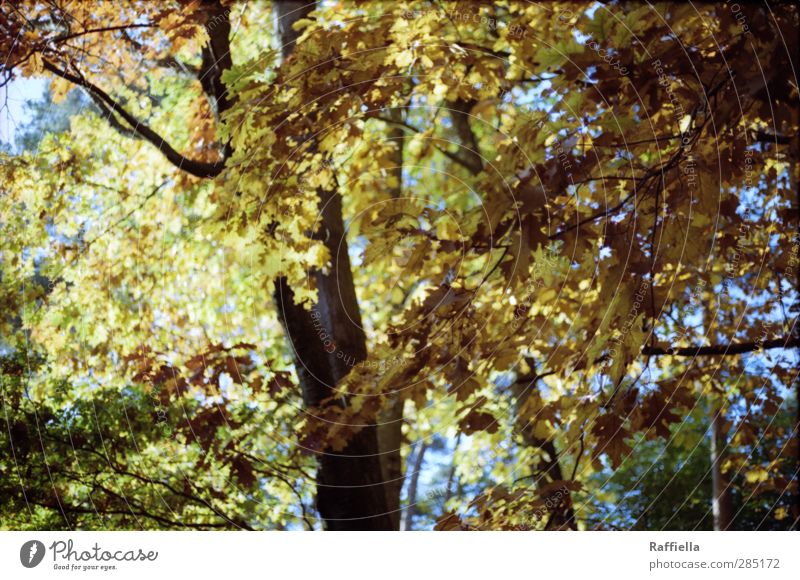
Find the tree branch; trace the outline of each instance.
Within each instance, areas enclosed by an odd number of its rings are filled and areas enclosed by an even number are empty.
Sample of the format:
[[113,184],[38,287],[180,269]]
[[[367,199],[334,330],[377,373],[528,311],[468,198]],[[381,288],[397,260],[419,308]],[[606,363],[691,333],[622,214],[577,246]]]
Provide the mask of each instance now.
[[150,23],[132,23],[130,24],[102,27],[93,29],[84,30],[74,33],[69,33],[50,39],[46,39],[44,43],[59,43],[86,35],[109,32],[120,31],[125,31],[130,29],[145,28],[155,28],[157,25]]
[[463,165],[469,169],[475,175],[479,174],[483,169],[482,158],[479,151],[476,139],[469,122],[469,112],[475,104],[475,100],[470,100],[458,99],[452,106],[450,110],[452,122],[462,146],[458,153],[458,157],[463,160]]
[[762,143],[782,145],[790,145],[792,140],[796,136],[771,133],[761,129],[751,130],[751,138],[756,141]]
[[675,348],[660,346],[645,346],[642,350],[642,354],[656,356],[666,355],[681,356],[716,356],[735,355],[744,353],[777,348],[787,348],[800,346],[800,339],[793,337],[783,337],[778,339],[741,343],[731,343],[727,345],[714,345],[708,346]]
[[217,118],[230,107],[231,103],[222,79],[222,73],[232,67],[232,61],[229,42],[231,27],[229,16],[230,10],[223,7],[218,0],[208,0],[203,7],[208,11],[205,28],[209,36],[209,40],[202,50],[202,61],[198,77],[205,93],[208,97]]
[[104,91],[81,75],[62,70],[46,59],[43,64],[45,69],[70,82],[85,89],[106,105],[109,110],[119,115],[131,128],[136,135],[146,140],[156,147],[174,166],[197,177],[203,178],[216,176],[224,169],[225,159],[217,162],[211,163],[188,159],[177,151],[157,133],[147,125],[141,122],[128,112]]
[[126,137],[135,139],[139,136],[131,129],[119,121],[118,117],[107,106],[102,100],[93,93],[87,90],[87,92],[92,101],[98,108],[103,117],[117,132]]

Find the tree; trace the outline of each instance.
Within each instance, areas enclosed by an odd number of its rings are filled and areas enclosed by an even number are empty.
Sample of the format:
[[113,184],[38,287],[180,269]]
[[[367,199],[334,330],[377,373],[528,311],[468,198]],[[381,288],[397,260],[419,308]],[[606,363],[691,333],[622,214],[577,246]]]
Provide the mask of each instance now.
[[[4,394],[18,429],[5,434],[14,453],[38,429],[42,459],[59,458],[49,490],[44,471],[3,464],[36,491],[36,511],[17,520],[35,527],[59,514],[67,526],[260,527],[320,526],[330,529],[399,529],[408,441],[417,443],[416,463],[433,466],[431,434],[446,431],[455,462],[438,529],[592,527],[604,474],[623,468],[640,446],[669,445],[685,420],[713,400],[725,413],[706,416],[719,469],[713,497],[793,494],[795,515],[768,509],[770,522],[796,526],[799,501],[798,419],[788,420],[796,371],[798,231],[798,98],[796,72],[798,12],[792,5],[644,5],[622,2],[541,5],[516,2],[241,3],[218,0],[155,3],[130,1],[126,5],[4,1],[0,10],[2,77],[47,76],[56,103],[82,90],[93,105],[70,115],[70,127],[43,138],[37,150],[4,155],[1,218],[8,235],[2,247]],[[11,475],[4,476],[3,504],[32,503],[15,494]],[[418,469],[406,494],[412,504],[421,493]],[[101,403],[114,412],[92,423],[91,410]],[[36,467],[27,447],[24,467]]]

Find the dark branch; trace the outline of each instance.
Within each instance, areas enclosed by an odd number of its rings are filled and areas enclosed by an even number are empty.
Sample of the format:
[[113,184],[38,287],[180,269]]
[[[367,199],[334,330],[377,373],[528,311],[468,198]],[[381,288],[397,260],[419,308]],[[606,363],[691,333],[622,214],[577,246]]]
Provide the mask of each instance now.
[[122,135],[129,138],[138,138],[138,136],[131,128],[120,122],[117,116],[106,105],[100,98],[90,91],[86,92],[97,107],[98,107],[102,116],[112,127],[114,129]]
[[786,145],[786,146],[790,145],[792,140],[795,136],[772,133],[760,129],[751,131],[751,136],[755,141],[769,144]]
[[642,354],[656,356],[662,355],[685,356],[716,356],[735,355],[750,352],[780,348],[788,348],[800,346],[800,339],[793,337],[781,337],[783,338],[763,341],[740,343],[731,343],[727,345],[716,345],[697,347],[692,347],[674,348],[659,346],[645,346],[642,350]]
[[156,25],[148,23],[133,24],[129,24],[97,28],[93,29],[83,30],[79,32],[65,34],[45,41],[48,43],[59,43],[86,35],[109,32],[120,31],[125,31],[130,29],[145,28],[154,28]]
[[316,9],[316,2],[309,0],[277,0],[273,2],[274,16],[278,34],[280,38],[280,45],[283,58],[290,56],[293,52],[298,38],[301,36],[302,32],[294,29],[293,24],[299,20],[308,18],[310,13]]
[[469,123],[469,113],[476,101],[470,101],[459,99],[452,106],[450,110],[454,128],[462,146],[458,153],[459,158],[463,159],[463,165],[469,169],[475,175],[479,174],[483,169],[482,159],[478,148],[477,141]]
[[[115,515],[141,517],[153,520],[165,525],[180,528],[206,529],[207,528],[219,528],[230,529],[232,524],[226,523],[200,523],[176,521],[170,520],[165,517],[143,511],[135,511],[132,509],[101,509],[101,510],[68,505],[65,505],[61,515],[67,513],[74,514]],[[33,500],[29,500],[29,503],[49,509],[58,511],[58,508],[51,504]]]
[[141,122],[128,112],[104,91],[89,81],[81,75],[62,70],[45,59],[44,68],[56,75],[76,85],[81,86],[106,105],[108,110],[119,115],[129,126],[136,135],[146,140],[159,149],[170,162],[180,169],[200,178],[213,177],[221,173],[225,165],[225,159],[212,163],[203,162],[189,159],[183,156],[159,135],[147,125]]
[[205,26],[210,41],[202,48],[202,61],[198,77],[205,93],[208,97],[218,119],[231,105],[222,77],[223,72],[231,68],[232,63],[229,40],[231,29],[229,16],[230,10],[223,7],[218,0],[209,0],[204,3],[202,8],[208,10]]

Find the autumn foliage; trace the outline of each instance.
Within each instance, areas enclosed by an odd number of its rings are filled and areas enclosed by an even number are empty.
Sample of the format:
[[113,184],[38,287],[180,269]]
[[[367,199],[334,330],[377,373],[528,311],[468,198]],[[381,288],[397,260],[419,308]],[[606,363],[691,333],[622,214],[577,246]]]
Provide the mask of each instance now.
[[17,1],[0,3],[0,82],[10,89],[25,79],[47,78],[51,112],[83,94],[64,128],[42,131],[33,147],[7,146],[0,160],[0,407],[0,507],[5,528],[441,529],[796,528],[800,513],[797,376],[800,203],[797,5],[783,4],[588,2],[289,2],[205,0],[157,2]]

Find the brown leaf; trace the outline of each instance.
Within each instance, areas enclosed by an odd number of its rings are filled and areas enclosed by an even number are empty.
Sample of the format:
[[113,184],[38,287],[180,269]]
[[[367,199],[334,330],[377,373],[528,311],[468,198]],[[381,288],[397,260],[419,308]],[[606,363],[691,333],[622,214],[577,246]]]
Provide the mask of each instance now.
[[617,468],[622,462],[625,456],[631,452],[631,448],[625,443],[625,439],[630,435],[628,431],[623,428],[623,419],[615,414],[611,413],[606,413],[597,418],[591,430],[592,434],[597,438],[598,444],[595,449],[593,455],[595,459],[604,453],[608,455],[613,468]]

